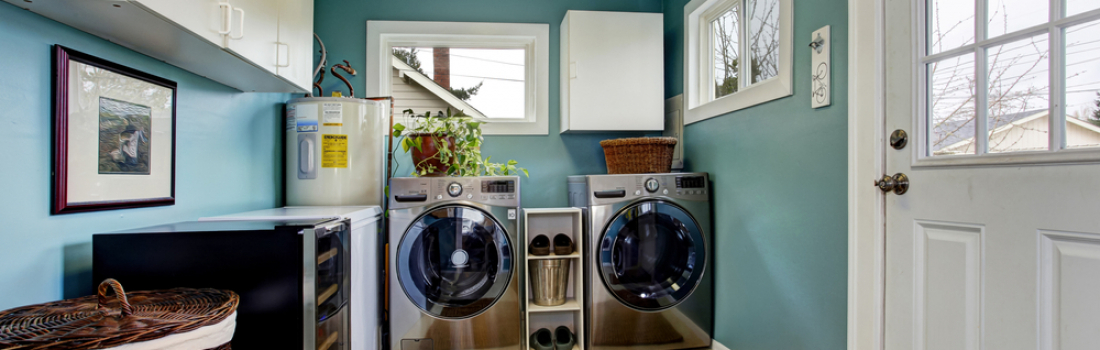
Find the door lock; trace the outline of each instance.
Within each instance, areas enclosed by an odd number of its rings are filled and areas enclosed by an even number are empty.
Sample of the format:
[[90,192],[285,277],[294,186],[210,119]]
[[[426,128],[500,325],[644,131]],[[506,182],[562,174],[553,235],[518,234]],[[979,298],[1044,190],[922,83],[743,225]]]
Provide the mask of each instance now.
[[884,175],[883,178],[875,181],[875,186],[885,193],[892,191],[896,194],[899,195],[906,193],[909,187],[909,180],[906,174],[898,173],[892,176]]
[[907,133],[903,129],[898,129],[891,133],[889,142],[891,147],[898,150],[903,149],[907,145],[908,137]]

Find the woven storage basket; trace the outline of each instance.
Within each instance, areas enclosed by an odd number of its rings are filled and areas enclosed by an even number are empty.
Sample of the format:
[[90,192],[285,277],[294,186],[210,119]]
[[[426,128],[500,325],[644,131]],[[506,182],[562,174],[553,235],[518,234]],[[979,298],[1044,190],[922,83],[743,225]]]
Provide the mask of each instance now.
[[642,138],[627,138],[601,141],[600,144],[604,151],[609,174],[670,173],[673,155],[677,139],[672,137],[644,137]]
[[[0,349],[79,349],[117,349],[121,350],[158,349],[206,349],[229,350],[234,328],[239,297],[234,292],[211,289],[178,289],[126,293],[117,281],[108,278],[99,285],[98,295],[22,307],[0,312]],[[116,297],[110,299],[107,295],[108,289],[113,290]]]

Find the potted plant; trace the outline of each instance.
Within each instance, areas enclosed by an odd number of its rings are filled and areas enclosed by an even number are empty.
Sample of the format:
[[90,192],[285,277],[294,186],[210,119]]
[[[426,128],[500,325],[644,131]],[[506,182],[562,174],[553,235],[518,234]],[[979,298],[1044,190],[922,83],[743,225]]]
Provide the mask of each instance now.
[[411,152],[415,169],[412,175],[420,177],[451,176],[459,177],[470,176],[489,176],[510,175],[522,173],[529,178],[527,169],[519,167],[514,159],[503,163],[491,163],[489,157],[483,159],[480,150],[483,140],[481,125],[485,123],[458,111],[454,113],[448,108],[446,112],[439,111],[433,116],[429,111],[422,115],[417,115],[410,109],[403,111],[403,115],[414,118],[415,122],[411,128],[399,123],[393,126],[393,136],[399,137],[398,142],[406,153]]

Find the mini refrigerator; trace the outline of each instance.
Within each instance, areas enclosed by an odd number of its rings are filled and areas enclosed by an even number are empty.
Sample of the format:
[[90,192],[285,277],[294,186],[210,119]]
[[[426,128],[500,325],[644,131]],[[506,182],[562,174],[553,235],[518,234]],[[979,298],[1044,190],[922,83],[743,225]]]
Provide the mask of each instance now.
[[347,220],[351,227],[351,295],[350,302],[351,350],[372,350],[381,348],[381,335],[383,322],[381,322],[382,296],[385,276],[381,273],[385,256],[381,253],[385,237],[379,233],[381,221],[381,208],[377,206],[304,206],[268,209],[199,219],[199,221],[218,221],[225,222],[258,221],[312,220],[328,219]]
[[218,222],[183,222],[110,233],[93,235],[93,281],[115,278],[130,290],[154,290],[181,287],[232,290],[240,296],[236,330],[232,342],[234,350],[302,349],[307,350],[350,350],[350,312],[349,307],[352,261],[350,220],[329,218],[305,220]]

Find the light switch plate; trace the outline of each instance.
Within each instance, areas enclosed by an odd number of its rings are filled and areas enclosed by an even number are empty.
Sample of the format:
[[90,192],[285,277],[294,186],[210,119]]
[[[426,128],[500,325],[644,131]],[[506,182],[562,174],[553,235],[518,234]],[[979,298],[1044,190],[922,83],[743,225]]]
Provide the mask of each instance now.
[[831,87],[830,36],[830,26],[825,26],[811,33],[811,43],[818,43],[818,45],[811,45],[811,52],[812,60],[811,73],[812,85],[811,104],[812,108],[819,108],[831,105],[831,95],[830,91]]
[[683,94],[665,100],[665,126],[662,135],[668,137],[674,137],[678,140],[674,150],[672,165],[672,169],[681,171],[684,167],[683,156],[683,130],[684,126],[682,109],[683,105]]

